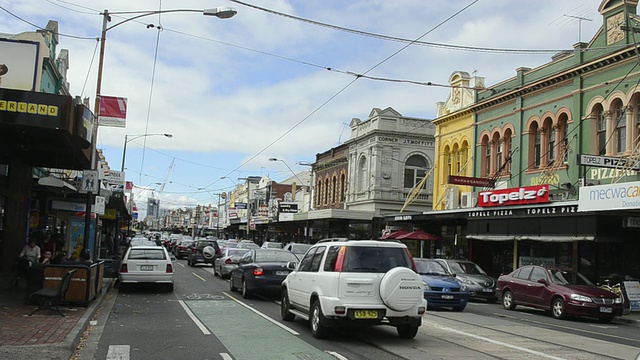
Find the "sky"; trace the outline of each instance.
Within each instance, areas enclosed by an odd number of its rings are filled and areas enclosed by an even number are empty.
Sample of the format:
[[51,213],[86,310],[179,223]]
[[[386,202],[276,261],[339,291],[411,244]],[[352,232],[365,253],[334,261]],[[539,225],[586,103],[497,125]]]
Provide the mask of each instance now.
[[[94,100],[98,75],[99,41],[105,8],[112,14],[106,36],[101,94],[128,98],[126,128],[99,127],[96,147],[102,149],[111,169],[120,171],[126,135],[126,179],[135,183],[134,198],[144,218],[147,196],[159,197],[161,206],[171,208],[216,204],[221,192],[229,192],[246,177],[266,175],[278,182],[310,168],[298,163],[312,163],[317,155],[350,139],[349,124],[353,118],[367,119],[372,109],[391,107],[405,116],[430,120],[436,117],[436,103],[446,101],[451,89],[443,86],[455,70],[483,77],[488,87],[515,76],[517,67],[535,68],[549,62],[556,51],[572,49],[575,42],[589,42],[603,24],[597,10],[602,0],[252,0],[240,1],[218,0],[0,0],[0,33],[16,34],[44,28],[49,20],[59,21],[59,49],[68,49],[70,62],[68,73],[71,95]],[[170,12],[148,15],[157,10],[200,10],[225,6],[237,9],[237,15],[226,20],[193,12]],[[486,49],[522,50],[505,52]],[[526,50],[549,50],[534,53]]]

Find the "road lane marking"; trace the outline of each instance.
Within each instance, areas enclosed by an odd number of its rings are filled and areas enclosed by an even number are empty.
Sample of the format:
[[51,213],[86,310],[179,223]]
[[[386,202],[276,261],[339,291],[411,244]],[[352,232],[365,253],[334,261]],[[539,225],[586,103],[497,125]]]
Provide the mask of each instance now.
[[528,353],[551,359],[558,360],[566,360],[566,359],[550,355],[537,351],[518,346],[495,340],[491,339],[481,336],[464,332],[459,330],[436,324],[433,324],[433,326],[441,329],[442,330],[448,331],[479,340],[485,341],[490,343]]
[[130,345],[110,345],[108,348],[108,352],[106,356],[106,360],[129,360],[130,358]]
[[225,292],[222,293],[232,300],[241,305],[260,316],[266,320],[280,327],[286,331],[292,334],[297,336],[301,334],[292,329],[280,323],[268,316],[264,314],[244,303],[236,299],[236,298]]
[[221,356],[223,360],[233,360],[233,359],[229,354],[225,353],[220,353]]
[[349,359],[345,357],[338,353],[334,351],[325,350],[325,354],[326,353],[334,357],[339,360],[347,360]]
[[192,273],[192,274],[201,280],[205,282],[207,281],[206,279],[195,273]]
[[205,335],[210,335],[211,333],[203,323],[198,319],[184,302],[183,300],[179,300],[180,305],[181,305],[187,314],[192,320],[200,329]]

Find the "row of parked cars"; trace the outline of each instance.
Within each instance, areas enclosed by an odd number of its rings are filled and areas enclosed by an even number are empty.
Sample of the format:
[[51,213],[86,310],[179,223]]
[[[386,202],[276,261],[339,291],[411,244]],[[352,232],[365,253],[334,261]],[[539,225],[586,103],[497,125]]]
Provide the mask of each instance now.
[[[572,271],[549,267],[526,266],[500,277],[497,282],[473,262],[460,260],[413,258],[404,244],[392,241],[334,239],[323,240],[308,246],[304,254],[297,255],[290,251],[265,245],[261,248],[254,244],[245,249],[240,242],[203,239],[194,241],[192,248],[213,266],[215,275],[229,279],[230,291],[240,291],[244,298],[259,292],[280,294],[281,298],[281,316],[284,321],[292,321],[296,316],[309,320],[313,336],[320,338],[328,335],[331,327],[347,322],[351,324],[376,325],[384,324],[394,326],[401,337],[412,338],[416,335],[426,309],[445,308],[461,311],[466,307],[469,298],[478,298],[494,304],[501,294],[503,307],[513,309],[520,304],[549,310],[554,317],[561,318],[571,315],[596,317],[604,323],[622,314],[621,300],[614,294],[598,288],[581,275]],[[160,261],[149,250],[131,247],[124,259],[138,261],[138,267],[129,265],[121,275],[121,281],[126,282],[131,279],[131,270],[139,268],[140,272],[151,271],[150,258]],[[157,267],[158,271],[172,272],[170,260]],[[199,247],[196,243],[208,241],[215,243]],[[191,252],[189,259],[198,263]],[[164,280],[150,277],[158,283]],[[132,253],[134,259],[125,259]]]

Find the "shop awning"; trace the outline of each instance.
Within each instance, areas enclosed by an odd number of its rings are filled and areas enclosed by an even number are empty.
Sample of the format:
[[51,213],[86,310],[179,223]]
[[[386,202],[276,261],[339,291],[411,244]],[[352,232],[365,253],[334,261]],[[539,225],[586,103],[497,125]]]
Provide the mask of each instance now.
[[38,183],[39,185],[66,189],[74,191],[78,191],[77,190],[74,186],[63,180],[53,176],[46,176],[48,177],[43,177],[38,179]]
[[488,241],[502,241],[525,240],[537,241],[546,242],[562,242],[585,241],[595,241],[595,236],[591,235],[573,236],[568,236],[564,235],[560,236],[546,236],[524,235],[477,235],[469,234],[465,236],[468,239]]
[[418,240],[427,241],[439,240],[443,239],[439,236],[432,234],[426,232],[422,230],[418,230],[402,235],[396,237],[397,240]]
[[387,234],[380,237],[381,240],[394,239],[398,238],[397,237],[408,233],[408,231],[400,229],[400,230],[395,231]]

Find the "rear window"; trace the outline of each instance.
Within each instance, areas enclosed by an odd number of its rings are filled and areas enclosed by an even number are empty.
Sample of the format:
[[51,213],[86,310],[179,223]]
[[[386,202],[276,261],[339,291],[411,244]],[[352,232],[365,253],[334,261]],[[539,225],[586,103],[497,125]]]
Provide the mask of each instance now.
[[230,256],[241,256],[245,254],[248,250],[248,249],[229,248],[227,251],[227,255]]
[[198,241],[196,247],[201,250],[202,249],[207,246],[211,246],[215,248],[217,247],[217,242],[215,241]]
[[348,246],[346,250],[343,269],[344,272],[367,272],[384,273],[396,267],[406,267],[412,269],[412,265],[411,260],[404,248],[353,246]]
[[165,260],[166,258],[165,253],[163,249],[140,249],[132,248],[129,253],[128,259],[137,260]]
[[279,262],[297,262],[298,258],[292,253],[283,251],[256,251],[256,257],[255,262],[268,262],[272,261]]

